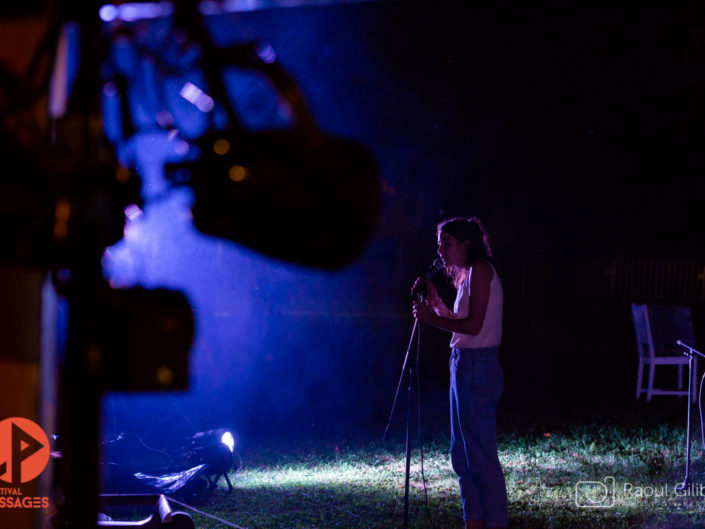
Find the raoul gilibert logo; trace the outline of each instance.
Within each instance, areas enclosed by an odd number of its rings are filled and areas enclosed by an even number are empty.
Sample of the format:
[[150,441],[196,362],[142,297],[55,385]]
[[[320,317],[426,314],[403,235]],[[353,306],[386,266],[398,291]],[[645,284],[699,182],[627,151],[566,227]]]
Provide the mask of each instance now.
[[20,417],[14,417],[0,421],[0,485],[7,485],[0,488],[0,508],[35,508],[48,506],[48,498],[23,496],[20,486],[38,477],[47,465],[50,454],[49,441],[46,434],[40,426],[28,419]]

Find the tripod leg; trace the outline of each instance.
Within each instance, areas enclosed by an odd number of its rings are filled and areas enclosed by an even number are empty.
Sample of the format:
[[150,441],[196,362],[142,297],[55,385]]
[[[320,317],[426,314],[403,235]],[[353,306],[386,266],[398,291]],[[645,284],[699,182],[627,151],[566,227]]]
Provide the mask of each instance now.
[[403,529],[408,529],[409,498],[410,465],[411,446],[410,437],[411,406],[412,402],[411,394],[412,390],[412,370],[410,366],[408,371],[407,406],[406,431],[406,443],[405,450],[406,454],[405,469],[405,485],[404,508]]
[[415,319],[405,357],[399,379],[388,421],[383,437],[384,442],[388,439],[388,434],[397,402],[403,383],[409,359],[412,343],[418,327],[418,320]]
[[411,417],[413,369],[413,361],[410,361],[410,353],[414,337],[417,331],[419,321],[415,319],[398,384],[389,418],[383,438],[386,441],[397,401],[405,379],[407,383],[407,403],[406,426],[406,437],[405,446],[406,457],[404,510],[403,529],[408,529],[409,493],[410,461],[410,427]]
[[675,488],[678,490],[685,490],[690,484],[690,478],[689,474],[690,466],[690,453],[691,445],[690,441],[691,437],[690,433],[691,411],[691,406],[693,391],[693,377],[692,377],[694,357],[692,353],[689,356],[688,387],[687,423],[686,434],[686,460],[685,477],[682,483]]

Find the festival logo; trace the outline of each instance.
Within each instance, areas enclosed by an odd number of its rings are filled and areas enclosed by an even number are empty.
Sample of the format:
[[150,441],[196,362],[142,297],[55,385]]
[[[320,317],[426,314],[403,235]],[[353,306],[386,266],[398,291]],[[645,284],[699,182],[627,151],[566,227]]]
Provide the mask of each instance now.
[[20,417],[14,417],[0,421],[0,482],[15,487],[35,479],[44,469],[48,462],[50,454],[49,441],[43,429],[31,420]]
[[47,465],[50,455],[49,441],[46,434],[40,426],[28,419],[20,417],[14,417],[0,421],[0,485],[7,485],[0,487],[0,509],[11,509],[48,508],[50,504],[48,497],[28,496],[23,494],[21,485],[31,481],[38,477]]

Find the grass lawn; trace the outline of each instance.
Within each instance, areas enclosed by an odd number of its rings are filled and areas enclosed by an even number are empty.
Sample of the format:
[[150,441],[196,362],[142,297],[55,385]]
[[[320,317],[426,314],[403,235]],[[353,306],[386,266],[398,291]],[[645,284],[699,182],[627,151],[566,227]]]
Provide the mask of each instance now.
[[[500,457],[505,473],[509,497],[511,528],[631,528],[705,528],[705,467],[696,408],[693,412],[692,488],[679,494],[673,488],[683,480],[685,456],[685,417],[659,411],[686,406],[684,400],[671,399],[668,404],[641,404],[616,414],[582,420],[561,418],[543,421],[541,425],[531,420],[503,421],[517,425],[513,431],[500,425]],[[291,528],[394,528],[402,526],[404,482],[404,444],[398,440],[384,443],[371,437],[354,442],[339,443],[310,440],[281,447],[270,443],[243,450],[244,468],[230,476],[236,490],[230,493],[222,479],[216,492],[196,507],[248,529]],[[417,438],[415,438],[411,471],[410,528],[462,528],[461,509],[456,479],[450,465],[447,434],[440,433],[425,439],[425,470],[428,510],[426,505]],[[222,524],[192,512],[197,528],[227,527]]]

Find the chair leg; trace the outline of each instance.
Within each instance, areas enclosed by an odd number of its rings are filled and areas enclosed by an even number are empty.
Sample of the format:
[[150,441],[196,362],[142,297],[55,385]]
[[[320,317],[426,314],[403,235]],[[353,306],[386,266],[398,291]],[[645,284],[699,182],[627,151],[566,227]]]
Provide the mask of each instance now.
[[655,364],[651,363],[649,365],[649,376],[647,392],[647,402],[650,402],[652,394],[654,378],[655,370]]
[[642,383],[644,364],[640,356],[639,360],[637,380],[636,387],[636,399],[640,398]]

